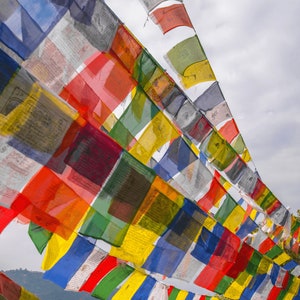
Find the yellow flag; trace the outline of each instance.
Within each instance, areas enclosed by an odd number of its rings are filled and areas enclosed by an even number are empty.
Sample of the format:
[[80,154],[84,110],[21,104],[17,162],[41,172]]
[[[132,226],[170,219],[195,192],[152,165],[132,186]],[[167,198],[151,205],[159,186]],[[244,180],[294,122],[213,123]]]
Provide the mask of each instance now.
[[212,81],[216,80],[216,78],[210,64],[208,60],[204,60],[195,63],[190,66],[184,71],[184,75],[181,78],[182,83],[187,89],[199,83],[203,82]]
[[54,233],[48,243],[45,254],[43,259],[41,268],[44,270],[48,270],[50,269],[65,255],[72,245],[77,236],[77,234],[76,233],[72,233],[68,240],[66,240]]
[[142,266],[154,248],[154,242],[160,237],[154,233],[139,226],[131,225],[129,228],[121,247],[111,247],[110,255],[117,257],[123,260],[132,262],[138,266]]
[[146,278],[147,276],[138,271],[134,271],[127,280],[123,283],[121,287],[118,291],[111,299],[114,300],[118,300],[131,299],[140,287]]
[[136,158],[140,161],[145,164],[149,161],[154,153],[161,147],[168,142],[178,137],[179,135],[176,129],[162,112],[159,112],[152,120],[149,124],[139,140],[138,141],[129,152]]
[[53,233],[47,245],[41,268],[44,270],[48,270],[50,269],[65,255],[72,245],[77,236],[77,231],[82,225],[89,211],[89,209],[83,216],[79,223],[77,225],[70,237],[66,240],[57,234]]
[[291,259],[291,257],[287,254],[284,252],[278,256],[274,259],[273,258],[274,263],[275,263],[281,266],[282,265]]
[[241,273],[240,273],[237,279],[234,281],[232,283],[225,292],[223,296],[230,299],[240,299],[241,294],[242,294],[245,289],[249,284],[253,276],[248,273],[245,271]]
[[25,289],[24,287],[21,287],[21,294],[19,300],[39,300],[39,298]]
[[188,292],[184,290],[180,290],[176,297],[176,300],[185,300],[187,298],[188,294]]
[[223,224],[223,226],[230,230],[231,232],[235,233],[237,229],[242,222],[245,214],[245,212],[243,208],[239,206],[236,206],[229,215]]

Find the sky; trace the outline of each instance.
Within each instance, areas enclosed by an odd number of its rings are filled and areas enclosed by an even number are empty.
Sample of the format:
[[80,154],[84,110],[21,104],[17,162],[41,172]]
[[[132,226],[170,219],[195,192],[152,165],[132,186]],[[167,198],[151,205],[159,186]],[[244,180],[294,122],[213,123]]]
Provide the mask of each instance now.
[[[298,201],[300,174],[300,118],[300,59],[299,52],[300,42],[299,21],[300,1],[296,0],[279,1],[275,0],[252,1],[248,0],[185,0],[185,5],[197,34],[209,60],[227,102],[262,179],[280,201],[294,213],[300,208]],[[182,28],[164,36],[157,26],[153,24],[139,0],[122,1],[118,0],[107,0],[106,2],[133,33],[171,75],[173,74],[164,58],[169,46],[187,32]],[[26,268],[32,270],[40,270],[41,257],[34,248],[27,234],[27,227],[13,222],[4,231],[0,236],[0,269]],[[189,93],[190,97],[200,96],[204,85],[194,87]]]

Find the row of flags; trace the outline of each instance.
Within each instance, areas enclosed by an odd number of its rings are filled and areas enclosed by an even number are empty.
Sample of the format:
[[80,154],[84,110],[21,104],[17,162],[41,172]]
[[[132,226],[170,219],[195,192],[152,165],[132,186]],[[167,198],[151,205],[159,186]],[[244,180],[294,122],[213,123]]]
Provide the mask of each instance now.
[[[299,265],[284,250],[281,243],[298,252],[299,223],[273,194],[250,165],[251,158],[197,36],[193,35],[178,44],[167,53],[168,60],[177,72],[183,88],[173,80],[107,5],[104,1],[89,1],[87,5],[74,1],[38,0],[33,10],[27,0],[16,2],[7,1],[0,16],[1,121],[0,126],[1,142],[0,231],[16,217],[32,221],[29,233],[40,253],[46,249],[44,265],[45,277],[54,281],[65,288],[76,285],[79,291],[95,271],[108,270],[107,279],[98,277],[89,292],[101,299],[117,299],[129,291],[128,297],[140,297],[139,293],[163,295],[172,299],[192,299],[202,297],[175,287],[169,288],[158,275],[189,282],[232,299],[249,299],[255,295],[286,297],[297,297],[299,289]],[[182,3],[161,8],[159,4],[169,1],[143,1],[155,22],[167,33],[178,26],[192,26]],[[193,102],[183,91],[204,81],[214,81],[208,89]],[[90,238],[104,241],[111,245],[108,256],[93,252],[95,248]],[[106,261],[115,261],[122,260],[111,269]],[[35,237],[37,231],[44,239],[38,243]],[[84,276],[75,274],[83,269],[89,270]],[[85,279],[80,287],[76,281]],[[91,254],[91,262],[85,262]]]
[[[222,138],[216,137],[210,139],[210,144],[217,143],[219,147],[223,142],[224,148],[218,150],[225,160],[222,166],[210,152],[206,156],[213,168],[219,171],[226,171],[221,173],[233,186],[237,186],[240,196],[255,209],[264,214],[264,216],[256,216],[256,219],[263,218],[265,226],[261,226],[268,234],[272,236],[276,241],[283,240],[286,246],[296,252],[298,251],[298,221],[282,204],[267,186],[263,182],[258,173],[232,115],[217,81],[215,81],[203,94],[190,101],[196,108],[191,109],[190,115],[193,115],[197,109],[202,113],[211,125],[215,128]],[[189,57],[188,53],[192,53],[191,57],[197,57],[196,61],[201,62],[206,56],[197,36],[183,4],[178,0],[176,5],[171,1],[147,1],[141,0],[152,19],[155,14],[159,14],[160,18],[153,20],[163,30],[164,22],[169,23],[169,27],[168,31],[162,30],[164,34],[180,26],[191,28],[189,36],[183,36],[181,41],[167,53],[167,57],[170,52],[177,50],[180,44],[182,47],[178,55],[177,62],[180,61],[179,57]],[[187,132],[182,132],[196,145],[198,145],[202,153],[206,154],[204,147]],[[191,47],[190,41],[196,39],[200,47]],[[287,233],[292,231],[291,235],[287,238]],[[181,78],[180,71],[176,70],[180,78]],[[236,159],[236,153],[241,157]],[[237,204],[243,201],[238,199]],[[193,65],[192,59],[189,66]],[[245,175],[242,180],[241,174]],[[206,69],[201,68],[202,72]],[[180,13],[176,12],[180,9]]]

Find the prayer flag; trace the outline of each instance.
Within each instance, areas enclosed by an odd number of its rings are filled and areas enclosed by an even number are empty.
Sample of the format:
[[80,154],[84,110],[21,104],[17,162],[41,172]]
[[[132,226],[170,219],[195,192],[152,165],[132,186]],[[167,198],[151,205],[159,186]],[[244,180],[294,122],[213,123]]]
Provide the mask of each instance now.
[[185,6],[182,4],[174,4],[172,5],[155,9],[150,15],[156,24],[159,24],[160,28],[161,28],[164,34],[173,29],[180,26],[187,26],[193,28],[193,26],[186,11]]

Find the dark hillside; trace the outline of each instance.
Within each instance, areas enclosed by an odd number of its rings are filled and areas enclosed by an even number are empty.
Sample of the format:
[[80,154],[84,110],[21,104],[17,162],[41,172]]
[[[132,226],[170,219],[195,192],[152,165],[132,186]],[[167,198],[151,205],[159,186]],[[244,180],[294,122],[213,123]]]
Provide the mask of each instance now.
[[29,271],[27,270],[20,269],[16,270],[3,271],[6,275],[18,284],[22,286],[34,294],[42,300],[86,300],[97,299],[93,297],[86,293],[78,293],[67,291],[65,291],[61,288],[55,284],[49,281],[42,278],[43,274],[42,272]]

